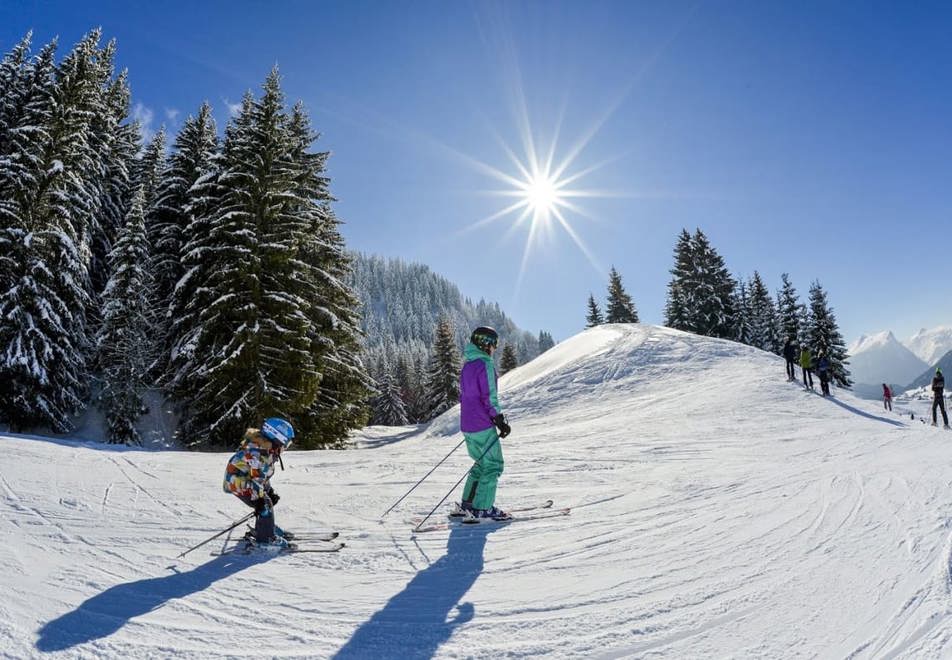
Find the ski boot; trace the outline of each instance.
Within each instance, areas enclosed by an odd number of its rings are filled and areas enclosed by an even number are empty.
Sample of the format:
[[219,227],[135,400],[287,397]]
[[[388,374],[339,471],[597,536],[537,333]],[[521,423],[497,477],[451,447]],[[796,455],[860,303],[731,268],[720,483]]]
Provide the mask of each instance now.
[[501,510],[494,506],[489,509],[477,509],[472,511],[473,517],[477,519],[490,519],[496,521],[504,521],[512,519],[512,515]]

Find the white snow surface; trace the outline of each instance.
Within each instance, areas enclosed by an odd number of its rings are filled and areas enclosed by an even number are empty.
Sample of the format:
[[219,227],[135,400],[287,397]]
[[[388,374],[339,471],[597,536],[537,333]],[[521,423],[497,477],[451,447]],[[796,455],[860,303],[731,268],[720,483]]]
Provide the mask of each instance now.
[[931,329],[921,329],[904,343],[913,352],[931,367],[952,349],[952,326],[939,326]]
[[174,556],[245,514],[246,508],[220,488],[227,454],[117,449],[107,445],[0,436],[0,512],[4,598],[0,600],[0,655],[12,658],[201,658],[252,657],[310,658],[551,657],[561,658],[854,657],[952,658],[952,598],[949,567],[952,544],[952,435],[889,413],[840,389],[828,400],[786,381],[782,359],[749,347],[651,326],[617,325],[589,329],[501,379],[500,398],[512,425],[496,503],[503,508],[550,498],[572,509],[571,516],[412,534],[410,518],[430,510],[471,464],[461,448],[385,519],[380,515],[458,443],[455,408],[426,428],[368,429],[353,451],[290,451],[272,484],[281,495],[277,522],[290,530],[339,529],[348,546],[339,553],[278,556],[210,556],[232,542],[215,541],[177,560]]
[[891,331],[885,331],[869,336],[863,336],[848,347],[849,359],[849,369],[854,382],[858,383],[878,385],[882,383],[889,383],[905,385],[911,382],[925,371],[929,366],[904,345],[897,340]]

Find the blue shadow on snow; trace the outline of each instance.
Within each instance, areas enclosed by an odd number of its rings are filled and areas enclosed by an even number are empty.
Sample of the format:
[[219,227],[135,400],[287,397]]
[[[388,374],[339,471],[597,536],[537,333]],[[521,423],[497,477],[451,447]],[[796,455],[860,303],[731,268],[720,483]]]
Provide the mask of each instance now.
[[162,577],[144,579],[114,586],[84,602],[75,609],[46,624],[39,630],[36,648],[42,652],[62,651],[93,640],[104,638],[116,632],[133,618],[157,609],[173,599],[182,598],[205,589],[213,583],[258,563],[271,559],[271,555],[238,556],[225,554],[191,570]]
[[[445,555],[415,576],[402,591],[391,598],[384,607],[358,628],[350,639],[334,656],[335,660],[372,658],[429,659],[450,638],[455,628],[472,620],[475,615],[475,606],[469,602],[459,604],[482,572],[484,564],[484,549],[488,535],[504,525],[479,525],[471,527],[455,527],[451,530]],[[456,612],[452,619],[447,619],[454,608]]]
[[900,421],[872,414],[845,403],[833,397],[825,397],[825,399],[857,415],[873,420],[882,422],[899,427],[906,427],[905,423]]

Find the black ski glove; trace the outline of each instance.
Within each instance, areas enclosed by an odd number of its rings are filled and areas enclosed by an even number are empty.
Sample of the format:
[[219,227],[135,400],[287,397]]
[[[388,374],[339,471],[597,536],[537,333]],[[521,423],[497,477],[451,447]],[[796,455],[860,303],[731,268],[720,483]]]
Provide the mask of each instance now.
[[500,413],[491,420],[498,430],[500,438],[505,438],[510,434],[511,428],[507,422],[503,414]]
[[254,501],[254,505],[255,515],[258,516],[262,515],[263,512],[267,505],[267,500],[264,496]]
[[280,497],[274,490],[269,488],[266,492],[271,501],[272,506],[276,505],[279,501]]

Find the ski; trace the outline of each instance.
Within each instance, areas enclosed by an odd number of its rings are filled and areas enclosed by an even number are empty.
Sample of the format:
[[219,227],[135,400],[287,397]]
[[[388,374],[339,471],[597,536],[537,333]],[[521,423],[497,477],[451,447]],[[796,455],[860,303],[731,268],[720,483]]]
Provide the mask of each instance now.
[[[537,505],[525,506],[507,509],[507,513],[521,513],[538,510],[550,509],[554,504],[553,500],[549,499],[542,503]],[[455,509],[447,515],[451,518],[465,518],[465,512],[461,510],[457,504]]]
[[[524,513],[534,511],[551,509],[554,501],[550,499],[540,503],[532,505],[525,505],[507,509],[505,510],[510,513]],[[461,510],[458,503],[453,503],[454,509],[447,514],[447,517],[452,520],[460,520],[466,516]],[[408,523],[415,526],[424,521],[424,516],[417,516],[410,519]]]
[[285,547],[261,545],[251,542],[244,541],[233,547],[219,552],[212,552],[213,557],[231,554],[251,555],[260,554],[281,555],[303,553],[330,553],[337,552],[346,546],[344,542],[325,542],[320,545],[312,546],[303,545],[296,543],[290,543]]
[[292,544],[286,549],[281,551],[279,554],[317,553],[337,552],[346,546],[346,544],[342,542],[329,542],[325,545],[310,547],[303,547],[297,544]]
[[[299,540],[328,542],[338,538],[339,532],[335,531],[323,532],[291,532],[283,530],[279,535],[283,536],[286,540],[291,541]],[[249,533],[253,538],[254,532],[254,528],[248,525],[249,532],[245,533],[245,538],[249,539]]]
[[[521,515],[514,515],[511,519],[497,520],[490,518],[478,518],[465,521],[460,518],[450,518],[445,522],[431,524],[424,527],[414,526],[412,532],[421,533],[445,530],[490,524],[501,525],[506,525],[519,522],[563,517],[571,514],[571,508],[554,509],[548,508],[540,509],[536,508]],[[539,513],[531,513],[535,510],[539,510]]]

